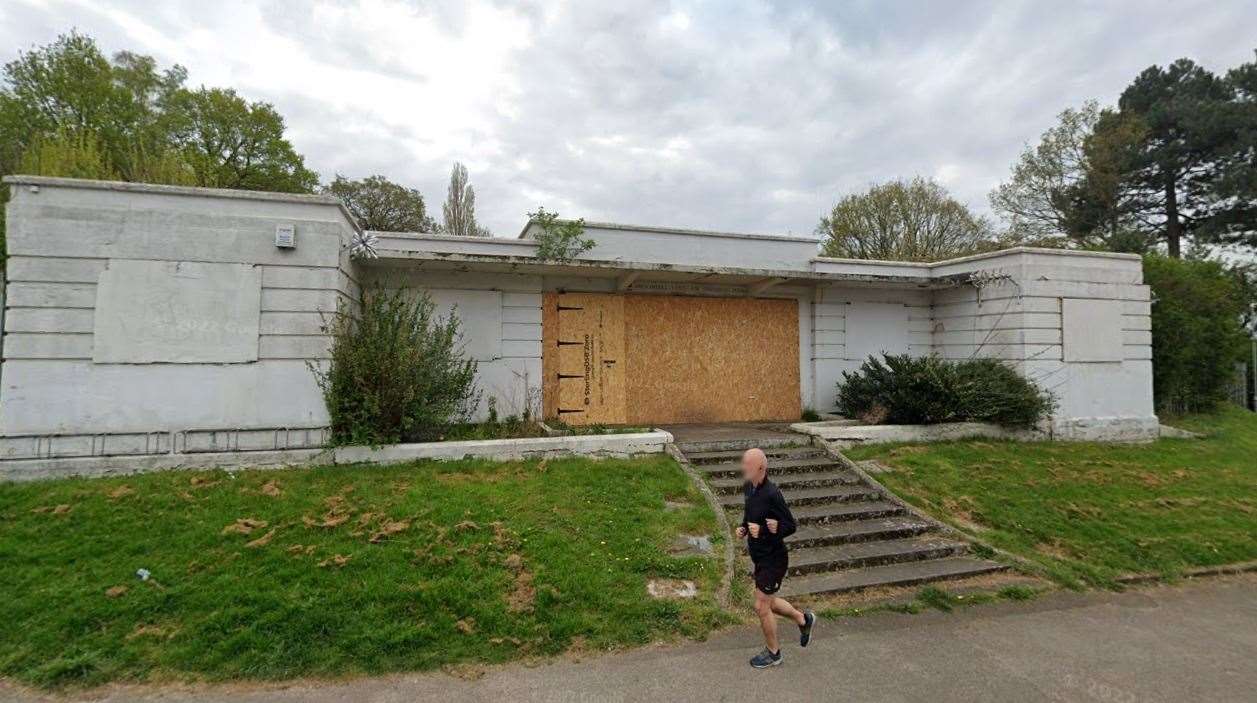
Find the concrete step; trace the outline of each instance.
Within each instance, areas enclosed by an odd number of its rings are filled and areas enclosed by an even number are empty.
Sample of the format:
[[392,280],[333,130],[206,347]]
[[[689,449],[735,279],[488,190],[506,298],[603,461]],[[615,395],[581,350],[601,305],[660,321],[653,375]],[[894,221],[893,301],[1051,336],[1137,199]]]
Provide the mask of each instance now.
[[758,447],[766,451],[794,448],[809,444],[810,438],[806,436],[794,433],[783,432],[777,436],[742,439],[717,438],[711,439],[687,441],[677,441],[676,445],[681,452],[687,455],[709,453],[735,453],[739,456],[745,450],[754,447]]
[[[900,515],[906,512],[902,507],[887,501],[859,501],[850,503],[833,503],[810,506],[791,507],[791,511],[800,526],[824,523],[835,523],[847,521],[873,519]],[[742,505],[738,496],[738,503],[724,506],[731,512],[731,517],[735,523],[740,519]]]
[[[730,463],[737,464],[740,460],[744,450],[698,451],[686,451],[684,445],[677,445],[692,464]],[[804,456],[822,456],[826,454],[823,449],[807,445],[800,446],[770,447],[761,447],[770,460],[770,466],[774,464],[773,458],[780,458]]]
[[943,558],[962,555],[968,552],[968,544],[933,535],[902,539],[867,541],[834,546],[790,549],[789,575],[798,576],[828,571]]
[[[845,503],[877,500],[882,495],[879,491],[864,484],[786,490],[782,492],[793,514],[796,507],[800,507],[834,503]],[[720,502],[727,508],[742,509],[744,499],[741,494],[720,496]]]
[[[907,538],[932,532],[937,529],[935,525],[908,515],[900,515],[891,517],[856,520],[846,520],[831,522],[816,522],[808,524],[801,524],[795,533],[785,540],[791,550],[879,540],[890,540]],[[797,520],[802,518],[796,515]]]
[[1006,570],[1006,566],[997,562],[966,556],[958,556],[939,559],[898,563],[807,575],[788,579],[783,585],[779,595],[788,598],[794,596],[843,593],[881,587],[916,585],[936,581],[962,578]]
[[[769,476],[775,481],[780,477],[790,474],[832,468],[838,468],[843,465],[828,456],[820,455],[784,459],[770,463]],[[708,478],[741,478],[740,462],[725,462],[700,465],[696,465],[697,470]]]
[[[785,474],[773,479],[774,483],[784,492],[797,489],[856,484],[861,483],[861,479],[859,475],[849,471],[841,470]],[[744,482],[741,478],[729,478],[710,479],[709,484],[717,494],[731,495],[732,494],[741,495],[743,490]]]

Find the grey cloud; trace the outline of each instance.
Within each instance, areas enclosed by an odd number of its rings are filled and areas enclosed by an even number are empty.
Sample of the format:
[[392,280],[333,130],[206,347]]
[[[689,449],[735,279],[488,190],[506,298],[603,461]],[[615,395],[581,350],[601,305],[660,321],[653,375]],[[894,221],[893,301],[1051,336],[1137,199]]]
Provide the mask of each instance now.
[[[420,188],[438,211],[451,160],[468,161],[482,219],[501,236],[513,236],[527,211],[540,204],[586,218],[745,231],[807,234],[837,197],[877,181],[918,174],[943,178],[952,192],[979,210],[1025,142],[1035,140],[1061,110],[1093,97],[1111,103],[1138,70],[1186,55],[1219,69],[1252,59],[1257,6],[1246,2],[1128,2],[820,3],[810,7],[784,2],[694,3],[658,1],[646,3],[498,4],[525,19],[527,45],[511,54],[507,69],[515,89],[500,94],[502,110],[470,118],[459,142],[475,145],[474,155],[434,137],[424,124],[438,103],[415,114],[378,114],[377,110],[336,107],[328,97],[338,86],[312,93],[237,77],[254,99],[272,100],[287,117],[295,142],[322,176],[383,174]],[[417,69],[372,46],[372,39],[323,21],[318,14],[277,2],[263,5],[259,16],[272,33],[298,39],[299,49],[317,61],[401,80],[419,97],[426,96],[433,78],[462,70],[463,55]],[[98,13],[19,8],[6,10],[0,34],[8,53],[76,25],[112,48],[133,47],[136,39]],[[157,13],[136,2],[117,3],[175,39],[202,26],[228,27],[232,8],[170,3]],[[432,17],[449,36],[461,37],[474,18],[470,3],[415,3],[411,10]],[[687,12],[689,24],[667,20],[675,12]],[[471,56],[479,47],[468,45],[456,49]]]

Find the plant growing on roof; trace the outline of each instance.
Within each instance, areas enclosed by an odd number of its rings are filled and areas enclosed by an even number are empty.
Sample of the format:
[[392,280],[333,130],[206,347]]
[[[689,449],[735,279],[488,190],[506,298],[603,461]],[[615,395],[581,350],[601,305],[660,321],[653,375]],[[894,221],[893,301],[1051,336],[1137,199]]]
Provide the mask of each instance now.
[[538,226],[540,230],[534,238],[538,245],[537,257],[543,260],[562,262],[570,261],[595,246],[595,242],[584,236],[584,219],[570,220],[561,220],[557,212],[547,212],[544,207],[539,207],[537,211],[528,213],[529,221]]

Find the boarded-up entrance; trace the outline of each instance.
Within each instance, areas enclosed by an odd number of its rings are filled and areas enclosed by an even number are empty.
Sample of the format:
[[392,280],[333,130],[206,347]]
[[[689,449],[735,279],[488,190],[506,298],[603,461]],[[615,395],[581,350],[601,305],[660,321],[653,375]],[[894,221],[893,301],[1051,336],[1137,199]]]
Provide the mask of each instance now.
[[797,419],[800,413],[799,386],[798,308],[795,300],[569,293],[544,295],[543,324],[543,404],[546,417],[557,417],[570,424],[675,423]]

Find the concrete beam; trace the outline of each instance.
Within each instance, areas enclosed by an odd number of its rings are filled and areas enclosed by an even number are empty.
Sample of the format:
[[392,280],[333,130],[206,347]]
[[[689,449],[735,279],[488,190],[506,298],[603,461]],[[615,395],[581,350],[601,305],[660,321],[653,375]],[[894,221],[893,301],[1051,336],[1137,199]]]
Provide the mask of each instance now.
[[631,286],[641,275],[641,271],[629,271],[617,279],[616,290],[622,292],[628,290]]
[[769,277],[748,286],[748,296],[753,297],[761,295],[771,288],[790,279],[780,277]]

